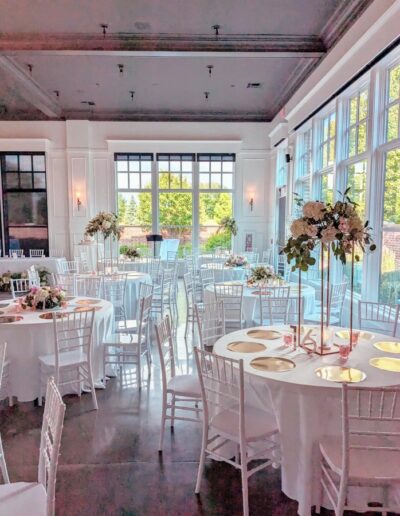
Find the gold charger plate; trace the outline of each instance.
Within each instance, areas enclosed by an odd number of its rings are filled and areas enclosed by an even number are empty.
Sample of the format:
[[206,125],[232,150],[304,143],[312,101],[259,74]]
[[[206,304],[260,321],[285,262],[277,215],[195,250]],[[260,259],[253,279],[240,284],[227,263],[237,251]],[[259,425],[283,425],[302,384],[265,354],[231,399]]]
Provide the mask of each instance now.
[[375,344],[372,345],[377,349],[385,352],[399,354],[400,352],[400,342],[390,341],[381,341],[373,343]]
[[81,299],[76,301],[76,304],[83,305],[92,305],[97,304],[101,302],[101,300],[97,299]]
[[316,369],[315,372],[318,377],[325,380],[333,382],[348,383],[357,383],[361,382],[366,378],[366,374],[362,371],[354,368],[345,367],[334,365],[330,366],[324,366]]
[[400,372],[400,360],[399,358],[389,357],[377,357],[369,360],[369,364],[374,367],[383,370],[393,372]]
[[283,335],[278,331],[274,330],[268,330],[256,329],[254,330],[249,330],[247,333],[248,336],[252,338],[257,338],[269,340],[274,340],[279,338]]
[[241,341],[238,341],[228,344],[227,349],[233,352],[246,353],[253,353],[262,351],[266,350],[266,346],[264,344],[256,342]]
[[291,360],[285,358],[275,357],[259,357],[252,360],[250,364],[253,368],[261,371],[272,372],[283,372],[288,371],[295,368],[296,364]]
[[[39,318],[47,320],[51,320],[53,317],[53,312],[47,312],[40,315],[39,314]],[[68,315],[67,313],[57,312],[56,315],[56,319],[59,319],[67,317]]]
[[[349,340],[350,338],[350,331],[348,330],[340,330],[335,333],[336,336],[340,338],[345,340]],[[374,338],[374,336],[372,333],[364,331],[360,331],[359,334],[359,340],[370,340]],[[356,330],[354,331],[359,331],[357,330]]]
[[96,306],[79,306],[74,309],[74,312],[85,312],[90,311],[92,310],[97,311],[101,310],[102,307]]
[[12,315],[10,316],[0,316],[0,324],[3,324],[17,322],[23,319],[23,317],[22,316]]

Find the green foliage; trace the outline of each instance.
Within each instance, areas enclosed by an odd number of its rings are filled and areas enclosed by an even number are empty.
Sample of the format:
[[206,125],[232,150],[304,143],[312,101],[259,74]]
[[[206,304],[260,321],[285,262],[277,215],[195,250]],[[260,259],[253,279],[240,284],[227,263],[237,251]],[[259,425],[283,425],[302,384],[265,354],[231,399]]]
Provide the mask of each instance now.
[[400,224],[400,191],[399,187],[400,183],[400,149],[395,149],[388,152],[386,156],[385,186],[384,197],[384,222],[389,223]]
[[214,251],[216,248],[221,247],[225,249],[231,249],[231,235],[227,232],[220,232],[210,236],[207,240],[203,245],[203,250],[210,252]]

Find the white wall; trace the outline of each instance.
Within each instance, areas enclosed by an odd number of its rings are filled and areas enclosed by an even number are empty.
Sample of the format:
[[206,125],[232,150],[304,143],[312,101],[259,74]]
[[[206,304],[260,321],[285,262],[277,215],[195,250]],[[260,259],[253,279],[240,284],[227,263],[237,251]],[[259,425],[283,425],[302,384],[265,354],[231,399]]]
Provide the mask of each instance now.
[[[234,209],[240,232],[235,240],[236,251],[244,248],[244,234],[249,230],[255,233],[255,246],[261,251],[268,245],[272,234],[273,206],[271,202],[271,186],[274,181],[274,171],[271,177],[268,143],[269,123],[254,123],[110,122],[68,121],[64,122],[0,122],[0,151],[24,151],[45,150],[47,160],[50,247],[62,248],[69,255],[73,255],[73,246],[82,239],[86,222],[100,210],[115,210],[114,152],[236,152]],[[76,191],[79,191],[82,205],[78,211],[76,204]],[[251,212],[248,201],[251,193],[254,198],[254,208]]]

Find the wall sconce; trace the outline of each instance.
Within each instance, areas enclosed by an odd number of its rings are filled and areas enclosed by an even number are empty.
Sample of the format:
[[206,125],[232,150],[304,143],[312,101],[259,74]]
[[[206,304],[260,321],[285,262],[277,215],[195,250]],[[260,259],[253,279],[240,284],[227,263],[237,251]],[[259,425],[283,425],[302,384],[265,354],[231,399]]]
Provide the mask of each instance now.
[[79,211],[82,204],[81,197],[81,195],[79,191],[77,191],[76,194],[76,202],[77,210]]
[[255,194],[251,193],[249,195],[249,203],[251,213],[253,211],[254,203],[254,195]]

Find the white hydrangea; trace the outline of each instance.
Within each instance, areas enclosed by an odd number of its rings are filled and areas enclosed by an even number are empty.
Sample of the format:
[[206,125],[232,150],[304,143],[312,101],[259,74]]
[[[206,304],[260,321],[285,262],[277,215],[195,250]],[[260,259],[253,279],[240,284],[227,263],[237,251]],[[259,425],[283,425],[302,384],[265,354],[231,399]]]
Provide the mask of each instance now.
[[321,220],[323,218],[326,208],[325,204],[321,202],[317,201],[310,201],[306,203],[305,203],[303,207],[303,215],[308,218],[312,218],[317,221]]

